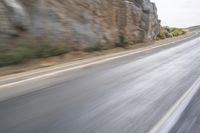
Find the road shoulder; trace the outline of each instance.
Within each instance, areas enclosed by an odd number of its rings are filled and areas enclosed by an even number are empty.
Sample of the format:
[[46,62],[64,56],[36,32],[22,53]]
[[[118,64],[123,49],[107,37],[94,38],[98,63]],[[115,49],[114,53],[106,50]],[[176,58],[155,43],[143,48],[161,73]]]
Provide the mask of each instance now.
[[167,43],[171,43],[182,39],[187,38],[195,34],[190,32],[185,35],[166,39],[153,42],[138,43],[138,44],[133,45],[126,49],[122,48],[116,48],[102,51],[98,52],[89,53],[83,52],[74,52],[60,56],[52,57],[44,59],[35,59],[28,62],[22,64],[9,66],[3,67],[0,68],[0,80],[3,79],[7,78],[9,76],[16,76],[25,74],[25,76],[27,72],[30,73],[37,71],[40,71],[46,69],[50,69],[56,67],[62,66],[68,64],[72,64],[75,62],[81,62],[85,60],[89,60],[93,61],[94,58],[108,57],[114,55],[122,54],[133,50],[139,50],[151,47],[159,46],[164,45]]

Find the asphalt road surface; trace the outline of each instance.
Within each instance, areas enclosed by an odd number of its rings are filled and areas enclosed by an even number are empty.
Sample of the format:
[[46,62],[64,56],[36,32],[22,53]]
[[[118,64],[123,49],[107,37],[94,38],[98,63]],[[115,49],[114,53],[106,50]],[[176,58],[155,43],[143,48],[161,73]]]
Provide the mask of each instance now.
[[200,131],[200,89],[197,94],[193,97],[193,99],[183,113],[182,116],[172,129],[170,132],[171,133],[199,133]]
[[[9,94],[14,90],[32,90],[32,91],[15,96],[0,101],[0,133],[148,133],[159,121],[182,95],[185,93],[200,75],[200,38],[194,38],[194,39],[179,43],[147,51],[95,65],[76,70],[65,72],[38,80],[34,80],[6,87]],[[195,124],[199,119],[199,112],[193,114],[198,115],[195,120],[191,120],[191,124]],[[174,130],[180,130],[182,123],[179,122]],[[187,113],[185,119],[190,119],[190,114]],[[200,105],[200,102],[194,102],[195,106]]]

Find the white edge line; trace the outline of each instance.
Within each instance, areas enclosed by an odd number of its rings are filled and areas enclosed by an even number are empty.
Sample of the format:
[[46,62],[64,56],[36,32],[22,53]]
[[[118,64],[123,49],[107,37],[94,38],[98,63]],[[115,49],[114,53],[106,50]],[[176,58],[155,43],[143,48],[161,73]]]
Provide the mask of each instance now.
[[187,107],[199,89],[200,85],[200,75],[198,78],[193,84],[184,94],[173,106],[166,114],[149,132],[150,133],[169,133],[170,131],[176,123],[177,123],[184,111]]
[[[46,77],[55,75],[61,73],[73,70],[82,68],[93,65],[98,64],[112,60],[117,59],[119,58],[128,56],[134,54],[142,52],[153,49],[153,48],[149,49],[145,49],[137,52],[131,53],[126,54],[122,55],[109,58],[98,61],[97,61],[90,63],[82,65],[81,65],[74,67],[62,70],[58,70],[58,71],[47,74],[46,74],[39,76],[38,76],[31,78],[19,81],[17,81],[15,82],[2,85],[0,85],[0,88],[8,87],[14,85],[25,82],[37,79],[45,78]],[[154,48],[156,48],[155,46]]]
[[[124,57],[131,55],[137,54],[138,53],[147,51],[157,48],[168,45],[181,41],[185,40],[189,38],[191,38],[199,33],[195,33],[194,35],[180,40],[168,43],[161,45],[155,46],[148,48],[150,47],[145,48],[142,50],[133,52],[129,51],[128,52],[127,50],[128,54],[121,55],[105,59],[99,61],[95,61],[91,63],[81,65],[66,69],[62,70],[59,70],[55,72],[53,72],[39,76],[35,76],[35,77],[22,80],[14,82],[1,85],[0,84],[0,89],[3,88],[15,85],[29,81],[30,81],[43,78],[55,75],[61,73],[73,70],[78,69],[89,66],[93,65],[98,64],[112,60]],[[30,76],[32,74],[36,74],[37,72],[35,73],[31,73]],[[29,76],[29,75],[25,75],[25,76]],[[54,69],[56,69],[55,67]],[[50,69],[49,71],[51,71]],[[21,77],[23,77],[22,75]],[[7,80],[9,80],[8,78]]]

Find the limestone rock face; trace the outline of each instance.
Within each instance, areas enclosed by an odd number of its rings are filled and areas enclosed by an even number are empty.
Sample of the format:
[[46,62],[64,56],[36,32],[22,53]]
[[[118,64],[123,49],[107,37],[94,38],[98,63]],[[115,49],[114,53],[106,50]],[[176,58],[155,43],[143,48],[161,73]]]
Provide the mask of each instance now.
[[119,37],[122,36],[128,40],[128,42],[133,44],[137,42],[152,40],[156,37],[159,32],[160,27],[160,23],[158,19],[156,6],[148,0],[2,0],[0,3],[0,37],[11,37],[14,35],[21,38],[24,34],[36,37],[46,37],[56,39],[65,39],[70,42],[78,44],[82,46],[89,46],[99,44],[114,44],[119,41]]

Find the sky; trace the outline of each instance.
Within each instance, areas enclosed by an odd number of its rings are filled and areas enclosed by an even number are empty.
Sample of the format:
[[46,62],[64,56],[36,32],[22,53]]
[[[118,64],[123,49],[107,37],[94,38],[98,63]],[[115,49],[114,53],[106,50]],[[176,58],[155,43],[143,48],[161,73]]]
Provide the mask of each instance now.
[[187,27],[196,25],[200,25],[200,0],[150,0],[155,3],[158,9],[159,20],[160,18],[161,20],[161,22],[163,26],[181,27]]

